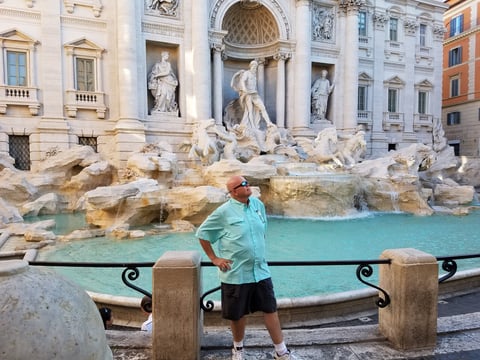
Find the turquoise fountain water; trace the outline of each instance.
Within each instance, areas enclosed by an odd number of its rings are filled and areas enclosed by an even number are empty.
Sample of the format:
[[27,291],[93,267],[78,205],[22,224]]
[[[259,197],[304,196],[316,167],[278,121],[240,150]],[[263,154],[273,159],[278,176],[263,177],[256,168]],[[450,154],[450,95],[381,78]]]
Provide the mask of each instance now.
[[[363,217],[346,219],[303,219],[269,218],[267,245],[269,261],[320,261],[377,259],[384,249],[412,247],[439,256],[480,253],[480,233],[477,228],[480,221],[480,211],[475,211],[467,216],[438,215],[423,217],[397,213],[381,214],[365,213]],[[202,252],[194,233],[164,233],[139,239],[119,240],[100,238],[59,243],[54,248],[40,251],[39,260],[87,262],[154,262],[167,250],[193,250]],[[298,297],[333,293],[365,288],[355,277],[356,266],[317,266],[313,267],[271,267],[277,297]],[[67,268],[55,267],[57,271],[72,279],[88,290],[100,293],[138,297],[142,295],[124,286],[121,280],[122,269],[88,268]],[[57,233],[64,234],[84,226],[83,219],[80,215],[57,215]],[[219,285],[215,268],[208,267],[203,270],[204,291]],[[147,268],[142,268],[140,278],[134,283],[147,290],[151,290],[151,271]],[[458,261],[459,271],[480,267],[480,259]],[[377,283],[378,267],[374,265],[374,274],[369,281]]]

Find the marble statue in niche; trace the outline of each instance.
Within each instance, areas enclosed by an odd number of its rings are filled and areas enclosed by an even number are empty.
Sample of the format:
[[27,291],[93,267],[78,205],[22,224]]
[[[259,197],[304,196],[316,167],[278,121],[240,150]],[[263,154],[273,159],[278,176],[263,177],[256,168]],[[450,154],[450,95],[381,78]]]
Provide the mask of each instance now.
[[234,74],[231,81],[231,85],[234,90],[238,92],[240,105],[243,110],[243,116],[240,124],[253,131],[262,152],[266,152],[265,143],[265,128],[275,125],[271,121],[267,112],[264,104],[257,90],[257,74],[258,64],[256,60],[250,61],[249,70],[241,70]]
[[178,110],[178,106],[176,100],[176,89],[178,85],[178,80],[172,69],[169,59],[169,52],[164,50],[161,54],[161,60],[153,65],[148,78],[148,88],[154,98],[154,105],[151,112],[174,112]]
[[325,121],[327,120],[326,116],[329,96],[332,91],[334,87],[334,83],[331,84],[327,77],[328,71],[324,69],[321,72],[320,78],[315,81],[312,87],[311,92],[311,103],[312,121]]

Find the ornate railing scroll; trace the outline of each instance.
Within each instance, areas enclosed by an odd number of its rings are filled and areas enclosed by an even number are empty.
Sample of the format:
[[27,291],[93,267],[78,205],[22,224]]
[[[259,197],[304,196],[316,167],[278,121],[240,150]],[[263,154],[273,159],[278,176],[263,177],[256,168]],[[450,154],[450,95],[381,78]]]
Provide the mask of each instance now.
[[30,261],[28,265],[35,266],[48,266],[53,267],[57,266],[64,267],[86,267],[109,268],[125,268],[122,273],[121,277],[123,282],[126,286],[147,296],[152,297],[152,293],[135,285],[130,281],[134,281],[138,279],[140,275],[140,272],[138,268],[145,267],[153,268],[154,262],[132,263],[104,263],[82,262],[60,262],[38,261]]
[[[379,299],[375,302],[378,307],[383,308],[390,304],[390,297],[386,291],[362,279],[362,276],[369,277],[374,273],[371,264],[390,264],[392,260],[388,259],[383,260],[365,260],[331,261],[305,261],[301,262],[297,261],[272,261],[268,262],[268,266],[329,266],[352,265],[358,265],[356,272],[357,279],[366,285],[375,288],[383,294],[384,298],[379,297]],[[200,297],[200,305],[203,310],[209,312],[213,310],[214,304],[212,300],[208,300],[205,304],[204,301],[207,296],[221,289],[220,286],[207,291]],[[201,262],[201,266],[216,266],[209,262]]]
[[436,257],[437,261],[442,261],[442,265],[441,266],[442,270],[446,271],[448,273],[443,276],[439,278],[439,283],[441,283],[454,276],[457,270],[457,264],[455,260],[467,259],[476,258],[480,258],[480,254],[468,254],[466,255],[460,255],[440,257]]
[[201,296],[200,301],[200,305],[203,310],[209,312],[213,310],[214,308],[214,302],[211,300],[209,300],[205,303],[204,304],[204,299],[209,295],[221,289],[221,285],[217,287],[212,289],[206,292]]
[[390,304],[390,297],[387,292],[380,288],[362,279],[362,275],[366,277],[370,277],[373,273],[373,269],[370,264],[365,263],[361,264],[357,267],[356,274],[359,281],[367,285],[376,289],[382,293],[384,297],[383,300],[381,297],[375,302],[378,307],[383,308],[384,308]]

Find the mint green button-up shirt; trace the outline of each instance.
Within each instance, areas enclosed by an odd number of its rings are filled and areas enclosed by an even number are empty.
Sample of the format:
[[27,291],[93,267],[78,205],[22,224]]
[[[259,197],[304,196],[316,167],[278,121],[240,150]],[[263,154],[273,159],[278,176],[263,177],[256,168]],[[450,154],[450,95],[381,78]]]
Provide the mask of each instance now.
[[232,284],[240,284],[258,282],[271,276],[265,256],[265,236],[267,227],[265,207],[261,200],[250,196],[248,206],[234,199],[230,199],[219,207],[201,224],[196,233],[197,237],[217,245],[216,256],[232,260],[231,269],[225,272],[219,271],[220,282]]

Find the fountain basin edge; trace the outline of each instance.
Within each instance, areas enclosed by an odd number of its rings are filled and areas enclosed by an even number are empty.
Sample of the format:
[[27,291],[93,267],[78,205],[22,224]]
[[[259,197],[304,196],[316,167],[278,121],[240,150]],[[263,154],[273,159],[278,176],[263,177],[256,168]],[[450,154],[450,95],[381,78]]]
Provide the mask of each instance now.
[[[378,292],[374,289],[363,289],[318,296],[312,296],[293,298],[278,298],[278,311],[283,328],[313,327],[338,322],[346,321],[376,314],[378,310],[375,302],[378,298]],[[141,298],[117,296],[86,291],[98,306],[109,306],[113,312],[115,325],[137,328],[145,321],[145,316],[140,309]],[[447,298],[453,296],[470,293],[480,288],[480,268],[470,270],[460,271],[451,278],[444,282],[439,284],[439,298]],[[229,327],[229,321],[222,319],[219,301],[214,301],[214,309],[210,312],[203,312],[203,327]],[[260,312],[248,315],[248,326],[254,328],[264,328],[263,316]]]

